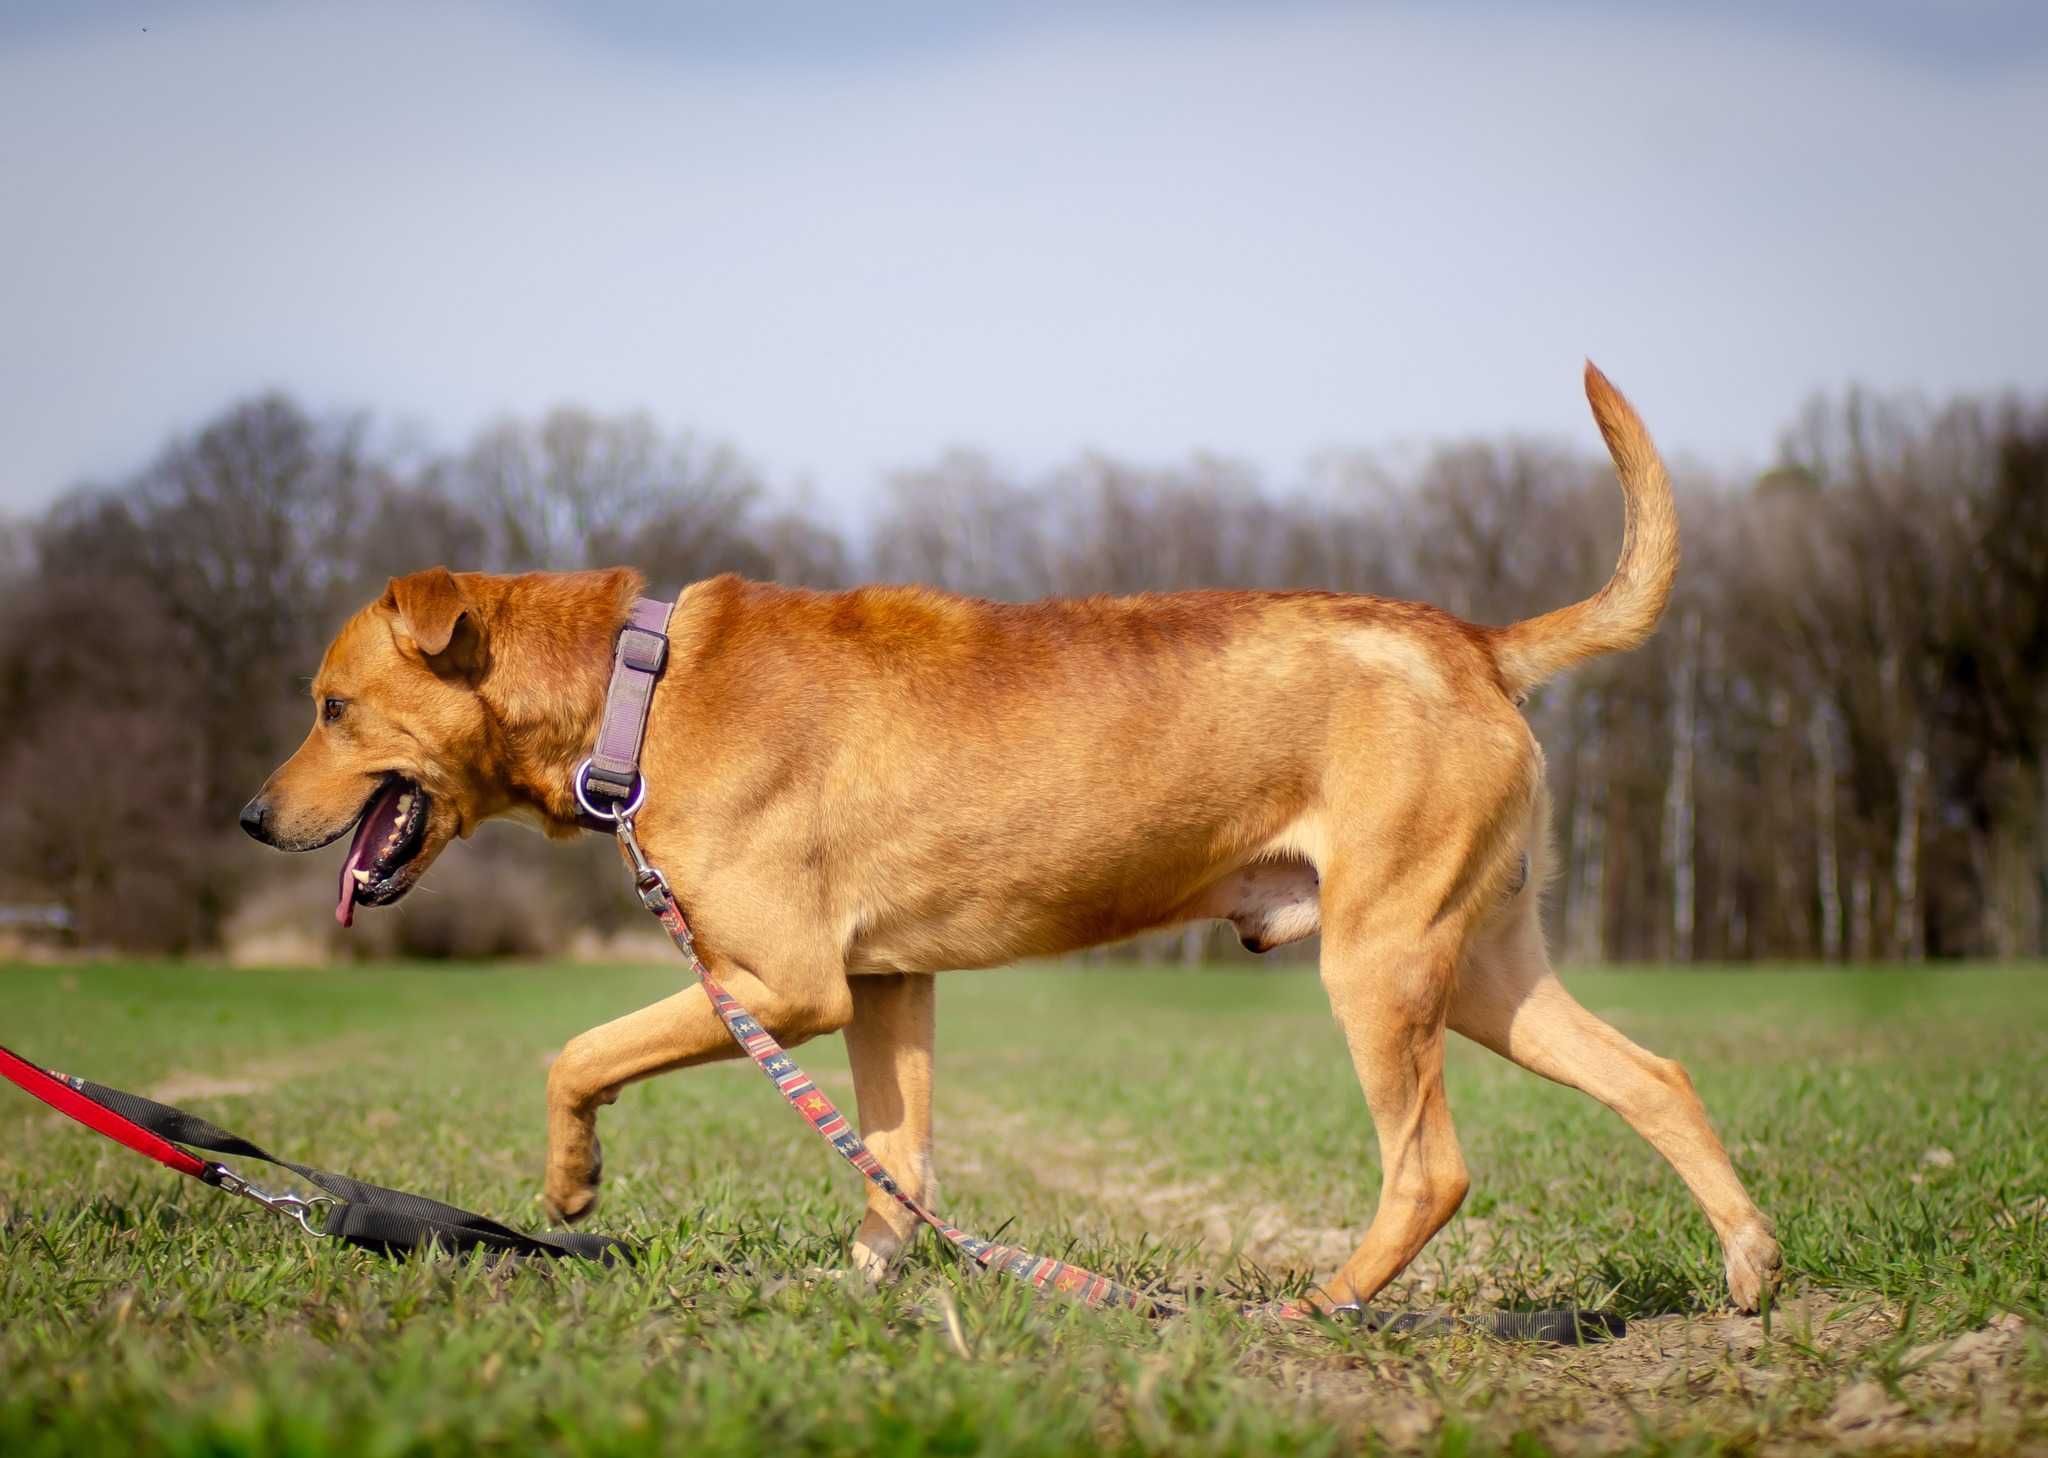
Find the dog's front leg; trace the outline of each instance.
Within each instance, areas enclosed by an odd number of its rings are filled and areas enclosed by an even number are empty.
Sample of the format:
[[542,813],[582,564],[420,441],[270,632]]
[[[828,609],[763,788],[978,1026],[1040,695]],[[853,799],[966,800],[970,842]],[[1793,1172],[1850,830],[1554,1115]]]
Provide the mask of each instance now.
[[[853,1018],[845,1034],[864,1141],[883,1167],[913,1199],[928,1203],[931,1197],[931,1110],[935,1023],[935,978],[930,974],[884,974],[852,976]],[[918,1227],[918,1220],[897,1201],[871,1183],[866,1187],[867,1209],[852,1246],[852,1262],[870,1281],[884,1278]]]
[[[596,1207],[603,1158],[595,1124],[599,1107],[614,1101],[623,1085],[670,1070],[741,1055],[700,985],[572,1038],[551,1066],[548,1085],[549,1145],[543,1200],[550,1218],[562,1223],[578,1221]],[[713,961],[713,975],[786,1047],[846,1026],[852,1011],[843,970],[786,984],[778,991],[735,965]]]

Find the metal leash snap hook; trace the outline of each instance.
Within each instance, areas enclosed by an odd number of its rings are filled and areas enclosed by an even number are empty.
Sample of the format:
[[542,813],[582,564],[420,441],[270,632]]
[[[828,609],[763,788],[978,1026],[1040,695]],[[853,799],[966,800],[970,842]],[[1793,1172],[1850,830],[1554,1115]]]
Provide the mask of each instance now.
[[592,817],[602,821],[619,822],[637,813],[644,802],[646,791],[646,777],[636,772],[632,794],[622,805],[614,799],[609,806],[598,804],[588,784],[588,777],[593,765],[593,757],[586,757],[577,767],[572,776],[572,786],[579,806]]
[[318,1196],[303,1198],[293,1195],[281,1195],[268,1202],[268,1207],[294,1218],[308,1234],[317,1237],[325,1237],[328,1233],[325,1227],[339,1201],[331,1196]]
[[211,1167],[215,1175],[213,1182],[224,1191],[241,1196],[274,1212],[295,1220],[310,1236],[323,1237],[329,1234],[325,1227],[333,1208],[340,1203],[335,1197],[321,1195],[308,1198],[292,1194],[267,1191],[250,1183],[224,1166],[215,1164]]
[[616,816],[616,833],[628,861],[636,890],[649,911],[659,913],[673,899],[671,890],[662,872],[648,861],[637,839],[631,808]]

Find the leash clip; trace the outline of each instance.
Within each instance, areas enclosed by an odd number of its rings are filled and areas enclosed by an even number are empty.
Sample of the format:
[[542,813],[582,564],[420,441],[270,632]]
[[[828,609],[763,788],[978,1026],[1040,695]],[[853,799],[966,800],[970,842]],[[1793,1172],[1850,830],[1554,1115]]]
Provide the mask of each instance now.
[[223,1165],[213,1163],[208,1166],[210,1182],[227,1192],[245,1197],[269,1210],[295,1220],[310,1236],[323,1237],[329,1234],[325,1227],[334,1207],[341,1202],[333,1197],[322,1195],[307,1199],[293,1194],[270,1192],[250,1183]]
[[616,819],[616,833],[629,864],[635,887],[646,909],[658,914],[673,902],[673,893],[663,873],[648,861],[638,841],[632,814],[629,809],[619,813]]

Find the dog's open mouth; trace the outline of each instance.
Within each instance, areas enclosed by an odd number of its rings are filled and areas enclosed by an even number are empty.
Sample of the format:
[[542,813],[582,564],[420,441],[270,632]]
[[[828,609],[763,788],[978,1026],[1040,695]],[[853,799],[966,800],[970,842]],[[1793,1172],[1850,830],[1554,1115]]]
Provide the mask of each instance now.
[[344,927],[352,925],[354,908],[359,904],[373,907],[387,905],[397,900],[409,889],[413,878],[404,872],[422,847],[428,815],[428,797],[416,784],[394,774],[371,798],[360,817],[340,877],[335,919]]

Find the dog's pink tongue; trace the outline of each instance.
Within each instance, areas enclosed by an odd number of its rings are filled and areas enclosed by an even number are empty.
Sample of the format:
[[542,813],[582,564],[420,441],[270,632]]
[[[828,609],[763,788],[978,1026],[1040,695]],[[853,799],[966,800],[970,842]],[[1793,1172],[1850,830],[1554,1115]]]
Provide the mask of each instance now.
[[341,871],[335,916],[338,924],[345,928],[352,927],[354,907],[359,886],[353,872],[370,859],[368,851],[375,825],[386,796],[380,796],[364,814],[356,829],[349,852]]
[[356,894],[358,887],[353,874],[362,857],[361,835],[360,831],[341,872],[338,899],[335,911],[336,920],[344,929],[352,926]]

